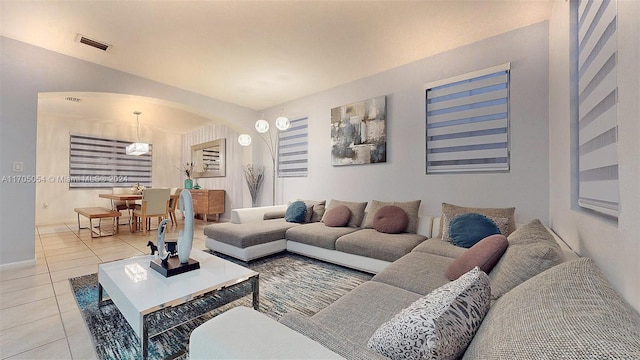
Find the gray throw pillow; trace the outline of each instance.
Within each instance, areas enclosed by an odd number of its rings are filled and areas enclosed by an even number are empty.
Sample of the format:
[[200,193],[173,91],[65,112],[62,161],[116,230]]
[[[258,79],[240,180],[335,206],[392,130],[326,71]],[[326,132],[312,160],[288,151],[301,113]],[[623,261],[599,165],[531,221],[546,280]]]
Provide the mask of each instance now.
[[392,359],[457,359],[462,355],[481,324],[484,317],[489,309],[491,292],[487,275],[477,267],[456,280],[444,285],[416,301],[377,329],[368,342],[368,347],[377,352]]
[[312,213],[311,218],[307,221],[305,222],[317,222],[321,221],[325,211],[326,200],[317,201],[313,200],[309,200],[297,199],[301,201],[302,201],[306,204],[308,208],[312,206]]
[[509,245],[502,257],[489,274],[492,290],[492,298],[496,299],[508,292],[515,287],[536,275],[564,261],[564,256],[560,247],[539,219],[536,219],[519,228],[508,237]]

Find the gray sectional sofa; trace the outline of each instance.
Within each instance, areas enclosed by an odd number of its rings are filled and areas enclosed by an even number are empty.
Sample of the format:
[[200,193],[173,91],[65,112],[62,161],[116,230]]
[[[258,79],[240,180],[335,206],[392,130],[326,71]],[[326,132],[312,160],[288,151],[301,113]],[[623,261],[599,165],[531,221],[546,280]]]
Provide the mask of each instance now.
[[[537,220],[521,226],[508,236],[508,247],[493,268],[487,273],[490,290],[490,308],[484,317],[468,314],[478,327],[472,331],[470,341],[460,345],[445,341],[445,332],[436,332],[436,336],[420,343],[434,343],[441,348],[426,358],[506,359],[640,359],[640,316],[610,285],[593,260],[576,257],[556,235]],[[287,314],[277,322],[257,312],[246,309],[233,309],[203,324],[191,334],[190,345],[190,359],[241,358],[261,358],[268,353],[270,358],[326,358],[371,359],[405,358],[375,351],[369,346],[374,334],[403,314],[408,307],[432,295],[453,282],[446,276],[447,269],[455,262],[459,262],[468,250],[459,248],[441,239],[440,223],[442,218],[421,216],[420,220],[429,222],[428,232],[419,226],[425,239],[404,254],[396,253],[377,260],[387,264],[377,269],[366,261],[355,266],[377,274],[311,318],[294,312]],[[306,226],[317,230],[322,224],[294,225],[284,232],[285,249],[289,249],[287,233]],[[336,253],[342,253],[337,249],[319,248],[335,252],[325,260],[348,263],[352,258],[337,259]],[[435,320],[430,324],[439,327],[457,326],[457,317],[454,322]],[[456,356],[443,356],[442,348],[461,346],[452,352]],[[238,340],[250,336],[253,341],[238,346]],[[314,253],[310,256],[322,258],[327,252]],[[365,229],[356,229],[352,234],[360,233],[366,236]],[[363,252],[356,256],[367,258]]]
[[[364,211],[364,204],[354,226],[330,227],[321,222],[324,211],[324,201],[308,201],[309,204],[320,203],[323,210],[318,211],[316,205],[311,222],[302,224],[286,222],[283,217],[288,205],[282,205],[237,209],[232,210],[230,223],[210,224],[204,229],[206,247],[210,249],[242,260],[248,261],[285,250],[375,274],[386,268],[389,264],[407,253],[431,236],[433,216],[419,214],[419,201],[396,203],[409,209],[410,219],[409,232],[398,234],[389,234],[379,232],[369,227],[363,228],[370,219],[370,213]],[[328,207],[338,204],[352,204],[355,210],[357,204],[368,203],[349,203],[332,199]]]

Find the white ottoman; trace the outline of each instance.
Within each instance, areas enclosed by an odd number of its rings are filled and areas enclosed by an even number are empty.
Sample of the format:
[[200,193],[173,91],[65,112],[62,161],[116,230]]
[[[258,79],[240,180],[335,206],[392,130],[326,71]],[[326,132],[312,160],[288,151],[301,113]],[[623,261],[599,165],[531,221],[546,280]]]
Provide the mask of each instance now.
[[343,357],[324,347],[319,343],[248,307],[236,307],[198,326],[191,334],[189,344],[189,360],[208,359],[344,359]]

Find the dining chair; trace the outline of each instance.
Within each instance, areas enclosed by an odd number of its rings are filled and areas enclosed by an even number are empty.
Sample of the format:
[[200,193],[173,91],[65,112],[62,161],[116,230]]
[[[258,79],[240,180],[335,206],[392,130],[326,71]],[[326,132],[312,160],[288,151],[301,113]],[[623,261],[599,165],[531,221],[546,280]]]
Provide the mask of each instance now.
[[138,231],[138,222],[143,226],[143,235],[146,235],[148,229],[150,231],[151,218],[157,217],[159,223],[162,219],[162,218],[167,216],[167,209],[170,196],[169,197],[170,189],[168,188],[161,188],[157,189],[146,189],[143,191],[142,204],[134,209],[133,214],[133,230],[134,232]]
[[172,225],[177,225],[177,221],[175,213],[179,199],[178,197],[183,189],[179,188],[171,188],[170,191],[170,195],[175,195],[170,197],[169,202],[167,208],[167,217],[169,217],[172,223]]
[[[119,211],[127,210],[128,216],[128,224],[131,224],[132,212],[135,207],[134,201],[128,201],[112,200],[112,208]],[[113,187],[111,192],[114,194],[134,194],[134,191],[130,188],[117,188]],[[118,225],[126,225],[124,224],[118,223]]]

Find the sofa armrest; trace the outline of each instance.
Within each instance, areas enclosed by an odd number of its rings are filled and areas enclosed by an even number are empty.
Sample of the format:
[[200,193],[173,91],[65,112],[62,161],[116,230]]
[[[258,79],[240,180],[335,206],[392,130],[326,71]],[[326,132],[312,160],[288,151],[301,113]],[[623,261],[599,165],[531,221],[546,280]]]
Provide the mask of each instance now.
[[422,235],[428,238],[432,238],[432,223],[434,218],[432,216],[428,215],[419,215],[418,218],[417,234]]
[[263,221],[264,215],[266,212],[285,211],[289,205],[274,205],[272,206],[265,206],[259,207],[245,208],[233,209],[231,212],[231,222],[237,224],[255,222],[259,221]]
[[386,357],[363,346],[357,344],[336,334],[330,329],[320,324],[307,316],[294,312],[289,312],[280,319],[280,322],[290,328],[321,344],[330,350],[338,354],[346,359],[355,360],[388,360]]

